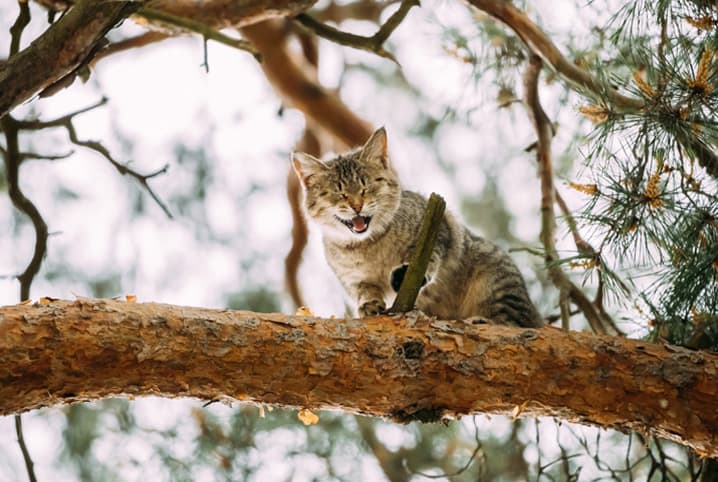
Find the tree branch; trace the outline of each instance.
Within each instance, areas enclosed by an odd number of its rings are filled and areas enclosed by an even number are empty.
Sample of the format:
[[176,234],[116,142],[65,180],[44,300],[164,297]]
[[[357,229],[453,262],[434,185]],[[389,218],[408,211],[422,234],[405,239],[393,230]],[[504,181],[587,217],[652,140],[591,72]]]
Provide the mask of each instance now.
[[437,320],[427,317],[382,316],[350,320],[329,319],[100,300],[44,301],[0,308],[0,414],[4,415],[45,406],[122,395],[192,396],[210,400],[240,400],[313,409],[334,408],[407,422],[413,420],[430,421],[477,412],[509,413],[520,405],[522,415],[549,416],[623,430],[638,430],[684,443],[706,456],[718,456],[718,411],[714,410],[718,389],[718,354],[615,337],[563,331],[552,328],[532,329]]
[[538,138],[536,151],[541,182],[541,211],[542,227],[540,236],[545,250],[545,261],[552,281],[560,292],[562,323],[566,328],[569,312],[567,302],[569,296],[584,314],[592,329],[595,333],[616,335],[620,333],[607,313],[595,306],[585,295],[565,274],[558,263],[559,258],[555,243],[555,236],[556,224],[554,210],[554,205],[556,198],[553,183],[553,171],[551,157],[551,142],[553,135],[551,124],[542,107],[538,95],[538,80],[542,65],[542,59],[536,55],[531,55],[524,79],[525,95],[525,102],[528,114],[536,130]]
[[37,130],[51,128],[62,127],[66,129],[70,140],[73,144],[93,150],[110,162],[121,175],[127,175],[135,179],[140,185],[152,198],[164,212],[168,218],[172,219],[173,217],[170,210],[149,185],[148,180],[167,172],[169,165],[167,164],[158,170],[147,174],[142,174],[115,160],[105,146],[96,141],[80,140],[77,135],[73,122],[74,117],[106,104],[107,99],[103,98],[98,102],[90,106],[49,121],[31,120],[13,121],[16,128],[28,130]]
[[[567,59],[540,28],[510,2],[503,0],[464,0],[469,4],[483,11],[511,28],[535,55],[539,56],[576,90],[585,95],[600,101],[605,98],[617,113],[638,113],[647,107],[644,100],[623,95],[607,82],[582,69]],[[718,178],[718,156],[701,139],[697,139],[693,133],[680,130],[668,132],[676,138],[678,143],[695,156],[699,163],[712,176]]]
[[0,116],[4,116],[15,107],[72,72],[86,60],[88,54],[97,43],[101,41],[109,30],[139,7],[139,3],[130,1],[101,1],[81,0],[48,29],[27,48],[20,51],[0,67]]
[[373,36],[369,37],[362,36],[341,31],[316,20],[308,14],[302,13],[295,17],[297,21],[307,28],[311,30],[319,36],[338,44],[362,50],[368,51],[397,62],[394,56],[384,49],[383,45],[391,34],[402,22],[412,7],[420,5],[419,0],[402,0],[398,10],[387,20]]
[[347,146],[358,146],[365,142],[372,133],[370,124],[360,118],[347,107],[335,93],[324,88],[310,75],[302,62],[290,53],[287,44],[287,31],[283,21],[273,20],[250,26],[241,29],[243,36],[253,43],[262,56],[263,61],[261,65],[266,77],[281,97],[294,107],[304,113],[311,122],[321,127]]
[[256,49],[251,43],[241,39],[236,39],[226,35],[218,30],[207,25],[192,19],[177,16],[160,10],[149,8],[142,8],[136,15],[149,21],[172,26],[182,30],[197,33],[206,38],[231,47],[246,51],[254,56],[257,61],[261,61],[261,57]]
[[440,225],[444,215],[445,205],[444,199],[433,192],[429,198],[416,246],[393,304],[388,312],[395,313],[407,312],[413,310],[416,299],[423,282],[428,265],[438,234]]
[[17,414],[14,417],[16,433],[19,447],[20,446],[29,480],[31,482],[37,482],[37,480],[34,469],[34,464],[26,444],[23,433],[22,420],[21,415]]

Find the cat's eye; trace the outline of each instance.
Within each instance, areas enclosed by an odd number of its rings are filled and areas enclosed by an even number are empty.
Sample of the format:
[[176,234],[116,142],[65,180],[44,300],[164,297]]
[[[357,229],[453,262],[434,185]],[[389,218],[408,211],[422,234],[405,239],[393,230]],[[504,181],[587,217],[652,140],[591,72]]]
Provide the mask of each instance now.
[[362,189],[361,194],[363,197],[366,193],[366,189]]
[[348,198],[348,196],[346,194],[342,193],[341,195],[344,200],[347,200]]
[[384,182],[385,180],[386,179],[382,177],[378,177],[374,179],[374,182]]

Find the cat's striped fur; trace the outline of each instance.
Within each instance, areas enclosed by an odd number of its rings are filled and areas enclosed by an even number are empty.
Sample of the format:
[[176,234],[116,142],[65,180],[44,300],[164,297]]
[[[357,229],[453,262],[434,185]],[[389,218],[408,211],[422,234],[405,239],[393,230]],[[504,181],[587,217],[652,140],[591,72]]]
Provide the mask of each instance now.
[[[294,153],[291,159],[305,191],[305,208],[309,218],[321,227],[327,260],[348,293],[357,303],[359,315],[364,316],[381,313],[393,299],[402,273],[396,271],[409,262],[414,248],[428,200],[419,194],[401,189],[398,178],[388,159],[386,131],[382,128],[375,132],[363,147],[324,161],[303,153]],[[416,305],[419,310],[443,319],[470,319],[483,318],[495,323],[535,327],[543,323],[528,296],[524,280],[510,257],[494,244],[472,233],[447,212],[441,224],[437,242],[427,272],[427,282],[420,292]]]

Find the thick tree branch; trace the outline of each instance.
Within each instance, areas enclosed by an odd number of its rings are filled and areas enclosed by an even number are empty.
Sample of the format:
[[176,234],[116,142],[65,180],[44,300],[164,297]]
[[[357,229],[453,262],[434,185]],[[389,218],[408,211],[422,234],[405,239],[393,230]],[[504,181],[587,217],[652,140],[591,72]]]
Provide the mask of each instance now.
[[567,328],[568,312],[567,301],[569,297],[584,314],[592,329],[595,333],[616,335],[620,333],[607,313],[592,303],[586,296],[565,274],[558,263],[559,258],[555,243],[555,236],[556,224],[554,210],[556,198],[553,183],[553,172],[551,156],[551,142],[553,135],[551,124],[540,103],[538,95],[538,80],[542,65],[542,59],[535,55],[531,55],[524,79],[525,97],[525,102],[528,114],[535,128],[538,137],[536,150],[541,184],[541,211],[542,227],[540,236],[545,250],[545,259],[548,271],[553,282],[560,291],[560,296],[562,319],[562,324]]
[[81,0],[28,47],[20,51],[0,67],[0,116],[4,116],[18,105],[24,102],[40,91],[63,78],[87,60],[87,55],[104,37],[106,33],[140,6],[139,2],[123,1]]
[[572,421],[653,434],[687,444],[703,455],[718,456],[718,411],[714,410],[718,389],[718,354],[613,337],[563,331],[548,327],[539,330],[435,320],[420,316],[410,318],[384,316],[350,320],[326,319],[99,300],[49,301],[0,308],[0,414],[4,415],[55,404],[122,395],[192,396],[207,399],[233,399],[314,409],[335,408],[402,421],[431,420],[477,412],[508,413],[520,405],[522,414],[556,416]]

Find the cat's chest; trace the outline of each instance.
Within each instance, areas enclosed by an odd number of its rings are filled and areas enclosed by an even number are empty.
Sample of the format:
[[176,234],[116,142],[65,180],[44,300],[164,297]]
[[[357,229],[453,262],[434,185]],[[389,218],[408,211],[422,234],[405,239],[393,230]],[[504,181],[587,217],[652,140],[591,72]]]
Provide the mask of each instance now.
[[327,261],[344,284],[353,284],[361,282],[369,282],[389,286],[391,273],[396,268],[400,266],[406,257],[406,248],[395,243],[379,242],[373,242],[358,246],[350,247],[329,244],[325,245]]

